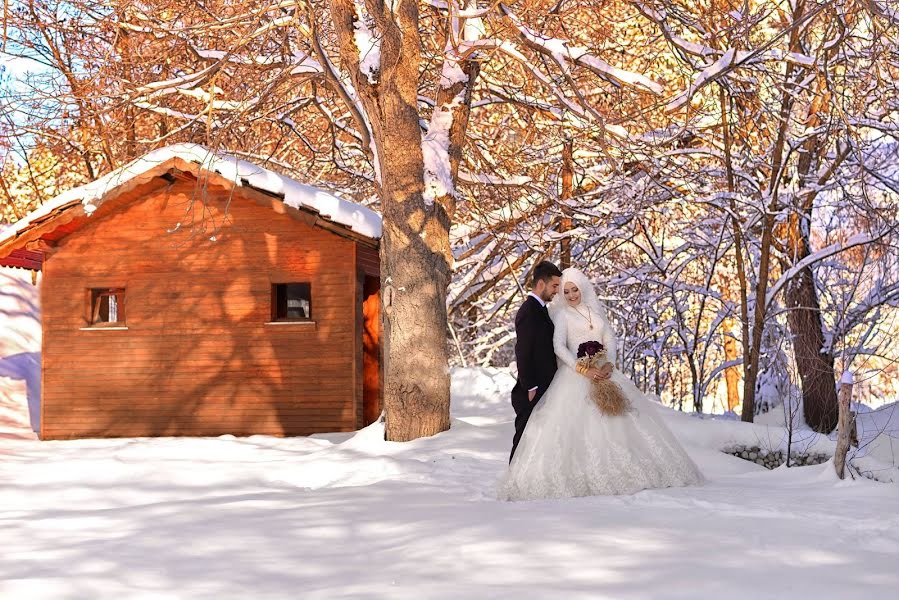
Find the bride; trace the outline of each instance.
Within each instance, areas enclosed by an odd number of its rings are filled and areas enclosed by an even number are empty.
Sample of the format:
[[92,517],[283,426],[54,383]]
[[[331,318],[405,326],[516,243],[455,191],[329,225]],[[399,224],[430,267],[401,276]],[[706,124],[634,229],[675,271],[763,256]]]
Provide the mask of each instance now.
[[621,416],[608,416],[599,411],[591,396],[591,380],[575,371],[577,349],[582,342],[593,340],[601,342],[606,348],[608,361],[615,365],[616,340],[604,310],[586,276],[579,269],[567,268],[562,275],[562,292],[550,305],[550,314],[555,325],[554,348],[560,366],[547,391],[534,408],[507,473],[500,483],[499,498],[505,500],[523,500],[598,495],[629,494],[644,489],[688,485],[702,482],[702,475],[657,414],[657,409],[627,377],[616,369],[610,376],[631,403],[632,409]]

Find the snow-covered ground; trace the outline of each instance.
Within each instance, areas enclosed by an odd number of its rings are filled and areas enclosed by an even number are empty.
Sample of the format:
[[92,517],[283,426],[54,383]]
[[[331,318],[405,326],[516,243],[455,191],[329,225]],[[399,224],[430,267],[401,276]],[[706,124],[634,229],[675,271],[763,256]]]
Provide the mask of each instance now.
[[[493,487],[504,469],[513,429],[507,396],[512,379],[503,371],[472,369],[453,372],[452,430],[434,437],[404,444],[384,442],[380,424],[359,432],[286,439],[251,437],[133,439],[39,442],[30,432],[28,379],[37,373],[27,360],[7,358],[35,352],[26,314],[23,328],[3,327],[6,371],[0,372],[0,599],[183,598],[187,599],[376,598],[535,598],[646,599],[896,598],[899,584],[899,483],[835,479],[832,464],[769,471],[718,451],[726,443],[778,443],[785,431],[780,427],[690,416],[658,407],[709,480],[700,487],[639,492],[631,496],[516,503],[494,501]],[[895,473],[895,467],[881,466],[881,473]],[[4,297],[14,289],[3,282]]]
[[39,288],[32,284],[30,271],[0,267],[0,438],[19,438],[36,439],[34,432],[39,430],[40,366],[41,336]]

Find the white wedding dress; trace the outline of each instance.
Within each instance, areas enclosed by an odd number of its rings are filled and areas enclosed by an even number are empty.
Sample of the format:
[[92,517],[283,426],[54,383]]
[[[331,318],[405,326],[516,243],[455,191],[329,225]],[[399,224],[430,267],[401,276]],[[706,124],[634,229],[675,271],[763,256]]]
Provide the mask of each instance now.
[[[697,484],[703,480],[699,470],[657,414],[657,405],[645,397],[629,378],[616,369],[611,376],[632,403],[633,410],[623,416],[605,416],[596,406],[590,396],[591,381],[574,370],[577,348],[583,342],[596,339],[606,347],[608,360],[615,364],[615,336],[588,280],[576,269],[565,269],[562,281],[575,280],[583,296],[579,315],[559,293],[551,313],[555,325],[554,348],[560,366],[551,384],[532,412],[508,471],[500,482],[498,496],[502,500],[524,500],[601,495],[629,494],[645,489]],[[593,330],[585,316],[592,318]]]

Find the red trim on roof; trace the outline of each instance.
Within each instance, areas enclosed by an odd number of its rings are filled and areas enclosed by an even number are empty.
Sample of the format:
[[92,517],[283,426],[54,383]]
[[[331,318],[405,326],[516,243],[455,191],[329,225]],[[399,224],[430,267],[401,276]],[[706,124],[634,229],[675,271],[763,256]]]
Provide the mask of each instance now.
[[7,267],[15,267],[33,270],[41,270],[43,261],[43,254],[40,252],[21,249],[15,249],[6,257],[0,258],[0,266]]

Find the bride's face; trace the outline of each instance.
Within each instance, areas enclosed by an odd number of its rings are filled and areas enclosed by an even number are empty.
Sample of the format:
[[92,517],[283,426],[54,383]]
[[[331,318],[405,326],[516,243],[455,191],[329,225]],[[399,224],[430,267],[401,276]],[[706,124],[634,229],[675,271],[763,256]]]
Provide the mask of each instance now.
[[567,282],[564,287],[563,294],[566,300],[570,306],[578,306],[581,302],[581,294],[579,288],[572,282]]

